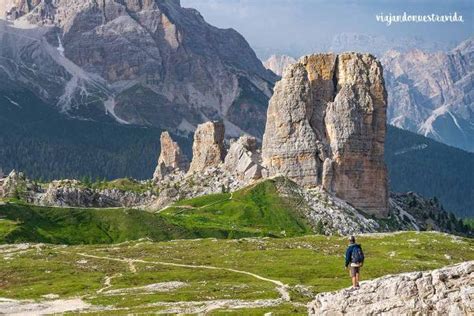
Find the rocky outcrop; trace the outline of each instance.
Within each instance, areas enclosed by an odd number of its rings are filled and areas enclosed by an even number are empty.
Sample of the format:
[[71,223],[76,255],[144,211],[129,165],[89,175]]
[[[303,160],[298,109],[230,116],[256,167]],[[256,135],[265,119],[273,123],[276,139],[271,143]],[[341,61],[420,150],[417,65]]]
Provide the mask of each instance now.
[[97,208],[112,207],[128,207],[144,205],[149,203],[157,197],[149,191],[142,193],[138,193],[130,191],[125,191],[111,188],[99,190],[86,187],[80,181],[74,180],[60,180],[51,182],[45,192],[35,194],[33,203],[38,205],[49,206],[76,207],[93,207]]
[[290,65],[297,62],[295,58],[285,55],[272,55],[263,63],[266,68],[272,71],[279,76],[283,75],[285,69]]
[[153,177],[153,180],[156,181],[162,180],[167,175],[179,172],[186,172],[189,165],[188,161],[177,143],[173,141],[167,130],[161,134],[160,140],[161,148],[161,152],[158,160],[158,164]]
[[473,300],[474,290],[472,283],[474,279],[474,262],[470,261],[456,265],[426,272],[416,272],[384,277],[371,281],[361,282],[361,289],[354,291],[343,290],[338,292],[319,294],[308,306],[309,315],[423,315],[427,314],[442,315],[471,315],[474,310]]
[[263,163],[271,175],[286,175],[304,187],[313,187],[323,184],[325,189],[356,207],[376,216],[385,217],[388,213],[388,200],[387,171],[383,160],[386,125],[386,95],[381,65],[373,56],[366,54],[347,53],[339,55],[325,54],[306,56],[297,63],[287,68],[282,80],[277,84],[268,109],[266,129],[263,140]]
[[224,143],[225,127],[222,122],[208,122],[198,126],[194,135],[193,150],[193,156],[189,171],[189,173],[200,172],[207,168],[218,166],[223,162],[226,155],[226,151]]
[[31,193],[37,191],[38,187],[32,182],[21,172],[17,172],[16,170],[12,170],[6,178],[1,179],[0,184],[0,198],[9,198],[22,199],[28,201],[31,197]]
[[[87,0],[1,0],[0,11],[15,11],[9,16],[15,23],[6,23],[0,19],[0,40],[2,44],[0,55],[0,80],[15,87],[27,88],[46,103],[73,117],[157,127],[190,135],[198,124],[208,119],[222,120],[234,128],[227,131],[236,137],[244,131],[262,137],[265,120],[265,110],[276,76],[265,69],[245,39],[233,29],[219,29],[208,24],[197,10],[181,7],[179,0],[109,0],[105,1]],[[24,65],[30,72],[16,68],[16,64]],[[253,119],[251,123],[247,118],[250,114]]]
[[239,178],[245,180],[255,180],[261,178],[262,176],[261,155],[257,148],[257,140],[253,137],[246,135],[244,135],[236,141],[232,142],[226,157],[223,168],[234,174]]

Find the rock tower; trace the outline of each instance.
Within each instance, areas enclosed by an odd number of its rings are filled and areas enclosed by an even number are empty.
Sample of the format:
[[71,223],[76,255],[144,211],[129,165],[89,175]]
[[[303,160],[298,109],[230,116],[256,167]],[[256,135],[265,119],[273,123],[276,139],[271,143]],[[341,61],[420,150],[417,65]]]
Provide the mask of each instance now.
[[370,54],[345,53],[338,55],[329,53],[312,55],[304,57],[286,70],[281,81],[276,84],[274,93],[269,105],[262,151],[264,165],[268,170],[270,176],[281,174],[287,176],[303,186],[310,187],[322,185],[326,190],[347,201],[355,207],[375,216],[384,217],[388,215],[388,198],[387,173],[384,161],[384,145],[386,130],[386,118],[387,94],[385,89],[381,64]]

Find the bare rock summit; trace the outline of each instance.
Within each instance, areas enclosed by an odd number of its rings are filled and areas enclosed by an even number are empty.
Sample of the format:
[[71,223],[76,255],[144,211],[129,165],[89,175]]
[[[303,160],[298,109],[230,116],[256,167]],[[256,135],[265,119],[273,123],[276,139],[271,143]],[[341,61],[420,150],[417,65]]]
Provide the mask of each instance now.
[[160,140],[161,144],[161,152],[158,160],[158,164],[153,177],[154,181],[158,181],[163,179],[167,175],[178,172],[186,172],[189,164],[179,145],[172,139],[169,133],[166,131],[161,134]]
[[370,54],[345,53],[339,55],[331,54],[312,55],[301,58],[299,62],[287,68],[281,81],[277,83],[274,94],[269,105],[266,128],[263,140],[263,163],[271,175],[283,175],[306,187],[322,186],[329,192],[346,201],[355,207],[373,215],[384,217],[388,215],[388,198],[387,171],[383,160],[386,128],[386,116],[387,98],[381,64]]
[[193,150],[193,156],[189,171],[189,173],[200,172],[210,167],[215,167],[220,165],[225,160],[226,152],[224,141],[225,133],[225,125],[221,122],[206,122],[198,126],[194,135]]

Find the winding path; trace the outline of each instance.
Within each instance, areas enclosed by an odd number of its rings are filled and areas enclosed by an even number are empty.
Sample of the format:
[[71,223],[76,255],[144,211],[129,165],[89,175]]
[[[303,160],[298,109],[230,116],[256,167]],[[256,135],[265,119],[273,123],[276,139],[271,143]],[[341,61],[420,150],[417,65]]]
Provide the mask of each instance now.
[[[75,253],[77,255],[84,257],[97,259],[108,260],[127,263],[130,267],[130,263],[139,263],[152,264],[186,268],[215,270],[226,271],[250,276],[263,281],[272,283],[277,286],[277,290],[280,294],[281,300],[286,301],[290,301],[291,299],[290,294],[288,290],[288,286],[280,281],[264,277],[251,272],[229,268],[225,268],[205,265],[194,265],[174,263],[158,261],[149,261],[138,259],[126,259],[103,256],[100,256],[83,253]],[[66,253],[73,254],[74,253],[68,252]]]

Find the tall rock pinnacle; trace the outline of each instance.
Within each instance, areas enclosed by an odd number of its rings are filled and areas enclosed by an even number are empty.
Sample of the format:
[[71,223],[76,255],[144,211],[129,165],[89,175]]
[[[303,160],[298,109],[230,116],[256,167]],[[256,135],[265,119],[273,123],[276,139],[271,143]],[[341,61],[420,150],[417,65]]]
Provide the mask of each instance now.
[[224,143],[225,125],[221,122],[207,122],[197,126],[194,136],[193,149],[193,156],[189,172],[198,172],[210,167],[219,165],[224,161],[226,154]]
[[153,179],[156,181],[163,179],[167,175],[177,171],[181,171],[186,172],[189,164],[186,158],[182,152],[178,144],[173,141],[167,130],[161,134],[160,140],[161,142],[161,152],[159,158],[158,163]]
[[303,57],[299,62],[289,67],[284,74],[282,80],[276,85],[274,94],[269,105],[266,128],[263,141],[263,162],[270,175],[284,174],[305,187],[322,185],[328,191],[370,214],[382,217],[388,215],[388,200],[387,171],[383,160],[386,125],[386,115],[387,97],[380,63],[372,56],[367,54],[345,53],[340,55],[330,54],[320,54]]

